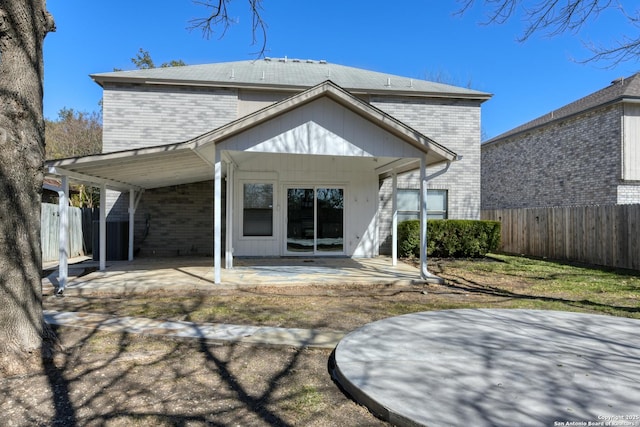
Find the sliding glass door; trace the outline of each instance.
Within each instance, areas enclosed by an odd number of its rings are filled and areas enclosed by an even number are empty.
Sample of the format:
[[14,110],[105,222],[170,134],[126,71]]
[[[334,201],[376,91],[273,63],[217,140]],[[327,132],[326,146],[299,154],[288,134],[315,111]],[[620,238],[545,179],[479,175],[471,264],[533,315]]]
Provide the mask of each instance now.
[[303,253],[308,252],[314,253],[315,248],[315,217],[314,188],[288,188],[287,193],[287,252]]
[[292,254],[344,254],[344,189],[328,187],[315,187],[299,188],[287,188],[287,222],[286,227],[287,231],[286,252]]

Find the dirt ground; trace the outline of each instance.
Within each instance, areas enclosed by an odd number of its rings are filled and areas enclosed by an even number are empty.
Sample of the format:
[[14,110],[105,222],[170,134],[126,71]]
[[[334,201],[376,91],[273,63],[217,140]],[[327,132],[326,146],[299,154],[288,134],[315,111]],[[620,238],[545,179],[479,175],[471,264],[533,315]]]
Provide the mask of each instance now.
[[28,376],[0,378],[0,410],[3,426],[282,426],[303,425],[307,426],[386,425],[365,409],[346,397],[332,381],[328,372],[329,350],[257,347],[246,345],[210,345],[200,342],[180,341],[65,328],[57,331],[65,347],[52,362],[46,362],[42,373]]

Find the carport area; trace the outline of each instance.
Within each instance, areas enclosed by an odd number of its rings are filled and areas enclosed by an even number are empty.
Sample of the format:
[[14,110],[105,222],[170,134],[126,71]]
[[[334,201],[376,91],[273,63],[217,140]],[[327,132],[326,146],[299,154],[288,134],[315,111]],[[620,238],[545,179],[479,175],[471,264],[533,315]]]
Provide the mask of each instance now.
[[[131,293],[155,290],[212,290],[228,288],[320,284],[335,285],[340,284],[421,283],[415,279],[420,276],[418,269],[400,261],[393,267],[389,257],[363,258],[349,258],[345,257],[327,258],[237,258],[233,269],[223,269],[221,284],[215,284],[211,257],[177,257],[175,258],[141,258],[130,261],[109,261],[103,271],[99,271],[99,262],[88,259],[71,260],[69,267],[69,277],[64,294],[82,293],[86,292]],[[53,292],[59,272],[55,263],[44,265],[47,274],[43,281],[43,292],[48,293]]]
[[[415,277],[435,279],[426,266],[427,190],[427,166],[443,166],[437,174],[445,173],[451,163],[460,159],[456,153],[328,81],[186,141],[46,162],[46,175],[61,181],[59,189],[60,241],[60,289],[66,288],[69,185],[73,182],[100,188],[99,245],[100,271],[107,270],[107,222],[128,222],[127,259],[131,261],[142,243],[149,244],[146,233],[148,222],[136,210],[150,198],[144,195],[155,190],[212,181],[212,190],[176,207],[175,199],[154,202],[155,216],[168,217],[161,207],[171,206],[173,218],[159,230],[167,234],[148,251],[149,257],[167,249],[172,254],[212,254],[213,280],[216,284],[233,283],[233,279],[224,279],[222,269],[232,269],[236,257],[249,256],[375,257],[380,253],[379,199],[384,198],[391,206],[391,224],[385,224],[391,236],[391,257],[388,268],[392,271],[397,261],[398,175],[419,169],[420,200],[418,212],[422,236],[420,248],[421,269],[415,272]],[[391,194],[380,194],[380,181],[390,178],[393,183]],[[195,230],[208,241],[196,244],[188,238]],[[206,212],[207,217],[198,221],[192,215]],[[284,277],[290,279],[295,269],[289,269]]]

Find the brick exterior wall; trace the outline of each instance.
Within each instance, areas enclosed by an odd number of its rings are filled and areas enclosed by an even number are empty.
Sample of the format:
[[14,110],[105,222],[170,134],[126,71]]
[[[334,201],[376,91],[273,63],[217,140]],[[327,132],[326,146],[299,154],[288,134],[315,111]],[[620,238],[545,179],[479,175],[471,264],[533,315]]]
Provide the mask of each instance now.
[[482,146],[482,209],[489,209],[611,204],[618,203],[618,187],[621,176],[621,119],[623,113],[621,103],[595,110],[500,140]]
[[[154,87],[126,84],[106,86],[104,91],[103,144],[104,152],[181,142],[216,128],[238,118],[238,90],[220,88]],[[440,165],[427,169],[428,188],[448,190],[448,218],[480,219],[480,101],[442,99],[425,99],[410,97],[372,96],[368,102],[462,156],[462,160],[453,162],[444,174],[440,173],[446,165]],[[151,215],[151,230],[140,247],[140,255],[173,256],[179,254],[210,254],[212,246],[212,212],[202,205],[202,200],[211,200],[212,188],[200,194],[202,183],[196,189],[180,190],[184,186],[146,191],[136,214],[136,239],[141,238],[145,225],[145,215]],[[390,253],[391,197],[391,179],[381,182],[379,220],[381,253]],[[109,220],[127,220],[128,196],[108,191]],[[419,171],[399,176],[398,188],[419,188]],[[178,200],[184,201],[183,210]]]
[[[103,117],[103,153],[182,142],[205,133],[236,119],[238,108],[238,97],[236,89],[175,87],[167,86],[155,87],[127,84],[112,84],[104,88],[103,97],[104,110]],[[107,207],[108,221],[128,221],[128,196],[109,190],[107,194]]]
[[[190,256],[213,256],[213,181],[205,181],[197,183],[147,190],[143,195],[135,215],[134,244],[139,256],[151,256],[168,257],[189,255]],[[148,232],[146,232],[147,220],[149,225]]]
[[237,89],[171,87],[167,86],[155,87],[119,84],[105,87],[103,97],[104,108],[103,119],[103,153],[152,146],[182,142],[212,130],[237,118],[238,104]]
[[[444,169],[445,164],[427,168],[427,189],[440,189],[447,190],[448,198],[448,219],[480,219],[480,118],[481,110],[479,102],[459,100],[426,100],[420,99],[379,97],[371,99],[371,104],[400,120],[459,155],[462,159],[452,163],[446,173],[440,174]],[[387,254],[391,253],[392,189],[392,182],[389,178],[380,183],[379,230],[379,239],[381,243],[380,253]],[[418,189],[420,185],[420,174],[418,170],[398,176],[398,188]]]

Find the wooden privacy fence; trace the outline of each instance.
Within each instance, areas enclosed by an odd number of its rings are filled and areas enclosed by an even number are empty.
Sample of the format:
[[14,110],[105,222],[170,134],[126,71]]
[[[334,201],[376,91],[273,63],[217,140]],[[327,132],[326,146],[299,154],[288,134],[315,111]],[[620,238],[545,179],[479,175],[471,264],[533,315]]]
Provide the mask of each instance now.
[[611,267],[640,270],[640,205],[611,205],[607,206],[589,206],[487,210],[482,210],[482,219],[501,221],[501,250],[507,253],[518,254],[562,260],[570,260]]
[[[41,241],[43,261],[54,261],[59,259],[59,219],[58,205],[43,203],[41,209]],[[70,250],[69,257],[81,256],[91,252],[91,248],[86,248],[84,243],[85,237],[85,233],[83,233],[83,209],[74,207],[69,207],[69,242]]]

